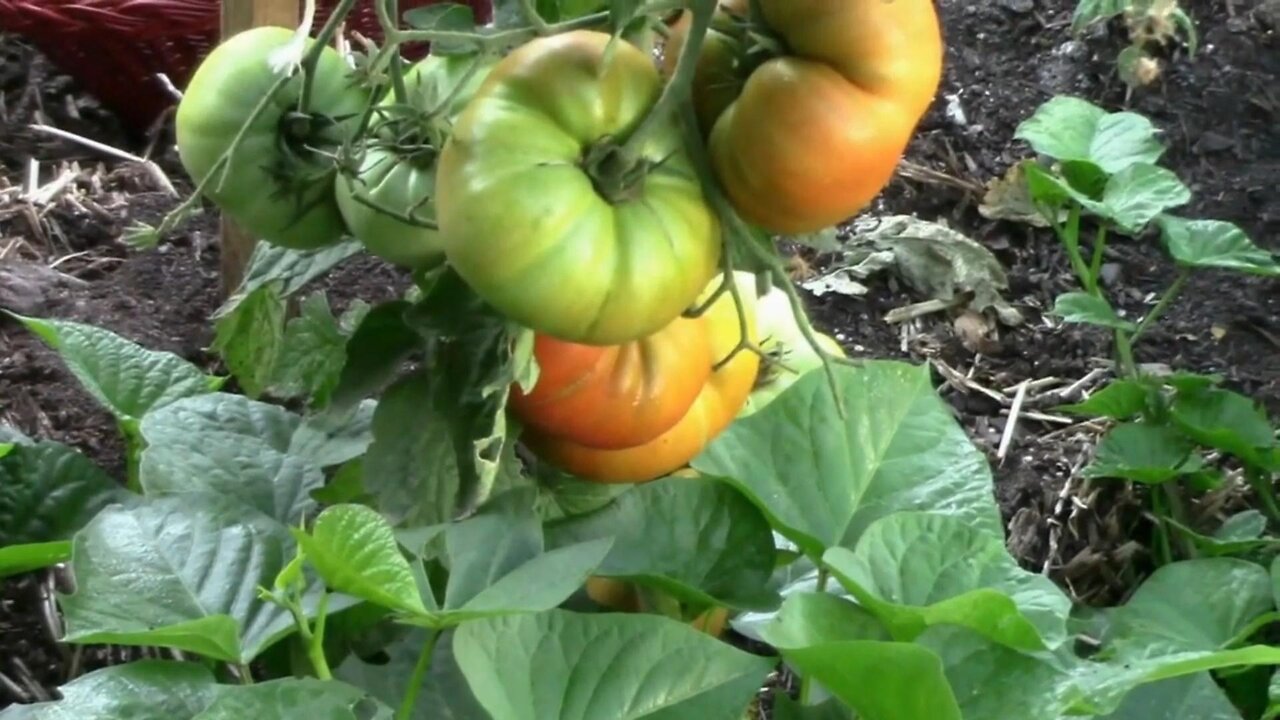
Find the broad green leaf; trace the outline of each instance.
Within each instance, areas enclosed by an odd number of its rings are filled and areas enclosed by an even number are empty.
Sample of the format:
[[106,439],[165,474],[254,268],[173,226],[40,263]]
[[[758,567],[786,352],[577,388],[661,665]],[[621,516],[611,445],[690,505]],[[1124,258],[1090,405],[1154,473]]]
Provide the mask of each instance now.
[[1263,536],[1267,523],[1266,516],[1256,510],[1245,510],[1230,517],[1209,537],[1166,517],[1166,521],[1191,540],[1202,555],[1207,557],[1238,556],[1257,550],[1280,548],[1280,538]]
[[1094,461],[1084,469],[1084,476],[1091,478],[1118,478],[1146,484],[1159,484],[1203,469],[1204,461],[1187,438],[1175,429],[1167,426],[1142,423],[1122,423],[1111,428],[1097,446]]
[[1155,163],[1165,150],[1157,139],[1155,126],[1142,115],[1130,112],[1110,113],[1084,99],[1068,96],[1057,96],[1046,102],[1018,126],[1014,137],[1027,141],[1035,151],[1060,161],[1083,160],[1094,162],[1109,174],[1115,174],[1137,163]]
[[[608,506],[617,498],[638,486],[621,483],[601,483],[582,480],[562,472],[547,472],[539,474],[536,480],[508,473],[508,480],[515,480],[520,484],[535,483],[539,493],[538,504],[539,514],[545,522],[549,522],[592,513]],[[501,488],[495,487],[495,495]]]
[[[476,33],[476,21],[473,8],[465,4],[449,2],[414,7],[404,12],[403,19],[412,28],[442,32]],[[467,54],[475,51],[478,47],[475,42],[463,40],[454,41],[438,41],[431,44],[437,55]]]
[[823,557],[823,561],[860,604],[886,624],[896,640],[911,642],[931,625],[959,625],[972,629],[997,642],[1026,651],[1057,647],[1066,640],[1066,621],[1072,601],[1047,577],[1021,569],[1007,551],[1001,538],[976,529],[956,517],[925,512],[902,512],[880,519],[869,527],[853,551],[832,547]]
[[[463,480],[459,462],[459,441],[466,433],[467,418],[457,413],[443,397],[442,385],[459,381],[440,374],[437,368],[430,372],[418,371],[399,380],[383,395],[373,419],[373,442],[364,461],[364,482],[366,489],[376,497],[379,510],[398,527],[430,525],[449,521],[462,512],[482,494],[473,468],[470,481]],[[504,453],[505,463],[519,462],[513,453]],[[414,432],[404,432],[409,426]]]
[[71,555],[71,543],[68,539],[50,542],[0,545],[0,578],[49,567],[69,559]]
[[1258,403],[1246,396],[1224,389],[1212,389],[1193,395],[1178,395],[1173,404],[1171,414],[1174,422],[1182,432],[1198,443],[1230,453],[1247,462],[1264,466],[1268,464],[1261,450],[1276,446],[1274,432],[1266,413]]
[[[292,631],[294,622],[287,611],[258,597],[258,587],[270,587],[275,577],[295,556],[292,539],[283,525],[250,507],[221,495],[193,493],[157,498],[130,509],[113,506],[102,511],[74,540],[72,568],[78,586],[74,593],[60,598],[67,622],[67,641],[85,644],[164,645],[234,663],[248,662],[274,641]],[[318,593],[310,592],[306,603],[314,611]],[[334,612],[343,606],[339,597],[329,605]]]
[[1087,160],[1068,160],[1059,164],[1059,171],[1072,189],[1094,200],[1101,200],[1106,190],[1109,177],[1107,172],[1095,163]]
[[[412,712],[405,720],[491,720],[472,692],[455,659],[453,649],[454,630],[445,630],[433,648],[429,669]],[[336,678],[366,690],[386,703],[398,707],[404,698],[415,667],[428,641],[430,630],[416,629],[384,648],[385,660],[379,657],[377,663],[354,656],[349,657],[333,671]]]
[[[294,524],[317,506],[309,493],[324,484],[321,461],[334,461],[338,457],[326,457],[328,449],[315,442],[319,428],[304,423],[303,418],[279,406],[252,400],[240,395],[217,393],[176,402],[145,417],[140,429],[148,445],[142,455],[140,475],[144,490],[150,495],[167,495],[205,491],[232,497],[280,521]],[[293,452],[296,444],[303,452]]]
[[1216,220],[1188,219],[1166,214],[1159,217],[1158,222],[1164,242],[1171,256],[1178,262],[1189,267],[1222,269],[1268,276],[1280,275],[1280,265],[1273,254],[1255,245],[1243,230],[1233,223]]
[[596,538],[617,538],[598,574],[656,587],[689,602],[726,605],[742,609],[765,609],[777,606],[777,596],[763,590],[774,568],[775,548],[769,522],[754,505],[732,486],[713,478],[670,477],[638,485],[598,511],[548,524],[548,545],[555,547]]
[[220,318],[231,312],[249,295],[259,288],[270,283],[277,283],[277,292],[283,297],[288,297],[313,280],[362,250],[364,245],[353,239],[315,250],[293,250],[263,242],[257,243],[251,256],[240,286],[215,313],[214,318]]
[[1280,607],[1280,556],[1277,556],[1272,563],[1270,573],[1273,585],[1273,599],[1277,606]]
[[1074,715],[1084,714],[1103,715],[1117,710],[1130,691],[1145,684],[1226,668],[1274,665],[1280,664],[1280,648],[1260,645],[1254,645],[1232,650],[1210,651],[1192,651],[1090,664],[1074,672],[1070,680],[1060,688],[1059,695],[1068,713]]
[[403,321],[404,312],[412,305],[406,301],[398,300],[377,305],[366,312],[347,342],[344,362],[331,397],[331,405],[338,407],[350,407],[389,384],[406,359],[422,347],[422,338]]
[[854,709],[861,720],[959,720],[963,718],[956,698],[948,684],[941,658],[930,650],[917,644],[860,640],[856,641],[835,641],[795,648],[781,648],[782,654],[789,664],[818,682],[833,695]]
[[1276,608],[1271,593],[1271,583],[1265,568],[1252,562],[1231,558],[1206,558],[1176,562],[1161,567],[1138,588],[1127,603],[1114,611],[1112,618],[1112,647],[1120,658],[1150,658],[1158,655],[1194,651],[1213,651],[1223,648],[1257,617]]
[[309,534],[295,530],[294,536],[306,554],[307,559],[330,588],[402,612],[421,615],[427,612],[412,574],[409,563],[401,553],[391,526],[375,510],[359,505],[341,505],[325,509],[319,516]]
[[210,670],[200,664],[146,659],[99,669],[80,676],[57,689],[62,699],[27,705],[12,705],[0,714],[1,720],[190,720],[215,700],[221,689]]
[[51,441],[42,441],[28,445],[16,445],[0,459],[0,546],[68,540],[103,508],[113,503],[127,503],[137,496],[128,492],[89,459],[71,447]]
[[1111,176],[1108,180],[1102,202],[1106,216],[1112,220],[1123,230],[1130,233],[1136,233],[1166,210],[1186,204],[1191,198],[1191,190],[1171,171],[1153,164],[1139,163],[1131,165]]
[[694,717],[706,720],[738,720],[774,666],[770,659],[748,654],[677,621],[656,615],[580,614],[555,609],[545,613],[476,620],[459,626],[454,639],[454,655],[473,692],[493,720],[593,720],[604,718],[620,720],[677,720]]
[[545,552],[541,524],[533,509],[533,492],[521,490],[499,496],[472,517],[447,527],[445,538],[451,570],[445,595],[443,622],[454,624],[470,618],[526,612],[540,612],[557,606],[573,595],[598,568],[613,545],[613,537],[565,545]]
[[1057,410],[1090,417],[1105,417],[1117,420],[1128,420],[1141,414],[1146,407],[1147,388],[1138,381],[1117,379],[1091,395],[1080,403],[1069,404],[1058,406]]
[[1067,680],[1072,658],[1059,651],[1056,656],[1043,653],[1025,654],[995,642],[967,628],[956,626],[935,626],[927,630],[917,641],[921,647],[932,651],[941,659],[947,681],[959,704],[964,718],[976,720],[1062,720],[1062,707],[1055,697],[1059,685]]
[[273,394],[283,397],[303,397],[321,407],[326,406],[347,360],[347,342],[355,326],[368,310],[368,305],[360,301],[354,302],[340,320],[334,316],[324,292],[310,295],[301,305],[299,315],[289,321],[285,327],[280,353],[272,370],[269,388]]
[[1056,297],[1053,314],[1063,318],[1064,322],[1077,323],[1084,323],[1121,330],[1132,331],[1136,329],[1136,324],[1120,317],[1105,298],[1082,292],[1067,292]]
[[1208,672],[1203,672],[1142,685],[1128,693],[1117,710],[1102,717],[1098,720],[1150,720],[1157,718],[1164,720],[1242,720],[1241,714]]
[[261,286],[251,293],[230,312],[217,318],[212,349],[218,353],[247,396],[254,398],[262,396],[267,390],[280,357],[284,341],[286,305],[275,283]]
[[869,361],[858,367],[838,365],[834,368],[836,390],[842,397],[847,416],[841,421],[834,396],[824,373],[810,373],[800,378],[765,408],[732,424],[691,464],[701,473],[728,478],[767,513],[773,527],[800,546],[808,555],[818,558],[827,547],[852,546],[875,519],[903,510],[926,509],[956,516],[979,530],[998,536],[1004,533],[993,496],[991,471],[984,456],[972,444],[932,386],[928,369],[894,361]]
[[776,647],[797,648],[832,642],[863,640],[887,641],[891,639],[885,626],[872,614],[854,602],[826,592],[799,592],[788,597],[772,622],[762,628],[761,636],[764,641]]
[[58,352],[70,372],[94,398],[120,420],[140,419],[149,412],[181,398],[212,392],[225,380],[207,375],[196,366],[173,353],[149,350],[106,329],[73,321],[19,318],[25,325]]
[[339,681],[310,678],[283,678],[255,684],[238,686],[232,685],[222,686],[215,699],[205,710],[197,714],[192,720],[295,720],[302,717],[311,720],[392,720],[392,710],[371,696],[366,691]]

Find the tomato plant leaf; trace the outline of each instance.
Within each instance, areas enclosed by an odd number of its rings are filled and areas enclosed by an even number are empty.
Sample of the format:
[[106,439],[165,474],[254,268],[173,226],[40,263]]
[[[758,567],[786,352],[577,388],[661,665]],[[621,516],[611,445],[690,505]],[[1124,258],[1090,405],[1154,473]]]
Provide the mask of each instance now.
[[1270,573],[1273,585],[1273,598],[1277,606],[1280,607],[1280,555],[1273,559]]
[[71,554],[71,543],[68,539],[48,542],[37,543],[11,544],[0,546],[0,578],[23,573],[51,566],[69,559]]
[[93,670],[59,687],[60,699],[26,705],[15,705],[0,714],[4,720],[152,720],[188,720],[212,703],[221,689],[210,670],[197,663],[145,659],[130,663]]
[[1129,692],[1115,711],[1102,716],[1097,720],[1148,720],[1152,718],[1164,718],[1168,720],[1242,720],[1242,716],[1208,672],[1201,672],[1142,685]]
[[210,705],[194,716],[193,720],[291,720],[304,717],[314,720],[392,720],[392,710],[363,690],[340,681],[311,678],[282,678],[251,685],[223,685]]
[[830,548],[822,560],[864,608],[883,621],[897,641],[913,642],[928,626],[942,624],[968,627],[999,643],[1028,652],[1058,647],[1066,640],[1066,621],[1072,601],[1047,577],[1021,569],[1007,551],[1001,538],[971,527],[963,518],[922,512],[900,512],[880,519],[869,526],[854,549]]
[[316,507],[310,492],[324,484],[322,467],[339,464],[362,452],[369,442],[367,429],[369,408],[365,408],[343,424],[337,416],[315,416],[306,419],[278,406],[227,393],[217,393],[179,401],[147,415],[140,429],[148,445],[142,455],[140,474],[143,487],[148,494],[178,494],[193,491],[209,491],[235,498],[281,522],[295,523]]
[[1126,111],[1110,113],[1086,100],[1070,96],[1057,96],[1045,102],[1029,117],[1021,122],[1015,133],[1015,138],[1027,141],[1035,151],[1059,161],[1082,160],[1093,162],[1109,174],[1115,174],[1136,163],[1156,163],[1166,150],[1156,137],[1156,129],[1149,119],[1140,114]]
[[1104,417],[1116,420],[1128,420],[1141,414],[1146,407],[1148,388],[1140,381],[1116,379],[1081,402],[1057,406],[1056,410],[1090,417]]
[[1117,709],[1126,695],[1134,689],[1146,684],[1217,669],[1280,664],[1280,648],[1262,645],[1253,645],[1230,650],[1210,651],[1190,651],[1114,662],[1094,663],[1074,672],[1070,681],[1059,690],[1068,714],[1104,715]]
[[894,361],[868,361],[858,367],[835,366],[836,391],[842,396],[847,415],[841,420],[825,373],[806,373],[763,409],[730,425],[691,465],[704,474],[728,478],[771,518],[771,525],[812,557],[820,557],[827,547],[853,546],[872,521],[900,510],[931,509],[955,515],[978,529],[1000,537],[1003,531],[993,496],[991,473],[984,456],[974,447],[931,385],[928,369]]
[[274,395],[286,398],[303,397],[319,408],[326,406],[338,381],[347,359],[347,343],[351,335],[369,310],[369,305],[360,301],[355,301],[339,319],[334,316],[324,292],[310,295],[301,305],[300,314],[286,324],[280,352],[271,376],[269,390]]
[[1227,221],[1190,219],[1165,214],[1156,219],[1163,241],[1171,256],[1180,264],[1195,268],[1215,268],[1267,276],[1280,276],[1280,264],[1272,253],[1257,246],[1239,226]]
[[1193,395],[1179,394],[1174,401],[1171,411],[1172,420],[1180,430],[1197,443],[1218,449],[1236,456],[1245,462],[1264,467],[1269,464],[1264,451],[1276,447],[1277,442],[1265,410],[1256,402],[1247,396],[1224,389],[1211,389]]
[[1120,317],[1105,298],[1082,292],[1067,292],[1056,297],[1053,313],[1069,323],[1084,323],[1121,330],[1131,331],[1136,329],[1136,324]]
[[[403,19],[410,26],[419,29],[463,33],[475,33],[477,29],[474,9],[466,4],[450,3],[435,3],[410,9],[403,13]],[[473,53],[478,49],[477,42],[464,39],[456,40],[438,40],[432,43],[432,53],[439,55],[452,55]]]
[[744,652],[677,621],[656,615],[582,614],[555,609],[544,613],[484,619],[460,625],[454,639],[454,655],[472,690],[493,720],[593,720],[607,717],[622,720],[674,720],[695,717],[711,720],[738,720],[774,665],[772,660]]
[[1146,484],[1164,483],[1178,477],[1196,473],[1205,467],[1204,459],[1196,453],[1193,444],[1176,429],[1168,426],[1142,423],[1122,423],[1112,427],[1097,446],[1094,459],[1083,471],[1084,477],[1123,479]]
[[[74,538],[72,566],[78,590],[60,598],[67,622],[67,641],[84,644],[163,645],[234,663],[248,662],[270,644],[293,631],[293,620],[287,610],[258,597],[258,587],[269,587],[276,576],[294,557],[293,541],[284,525],[229,497],[207,493],[189,493],[153,499],[132,508],[113,506],[102,511]],[[313,582],[303,600],[308,612],[314,612],[321,587]],[[339,596],[330,599],[331,612],[350,604]]]
[[119,420],[140,419],[148,412],[181,398],[214,392],[226,379],[207,375],[195,365],[175,354],[147,349],[109,330],[73,321],[28,318],[18,316],[20,321],[58,353],[70,372],[89,393]]
[[854,709],[859,719],[871,720],[961,720],[963,716],[945,675],[941,659],[927,648],[910,643],[855,640],[851,641],[831,641],[814,645],[781,648],[781,653],[789,664],[818,682],[833,695]]
[[414,352],[421,349],[421,337],[403,321],[404,312],[412,305],[406,301],[398,300],[377,305],[364,314],[348,341],[344,355],[345,360],[330,398],[331,407],[340,408],[349,407],[383,388],[391,382],[402,365]]
[[320,514],[310,532],[293,531],[294,536],[305,553],[307,560],[330,588],[401,612],[422,615],[427,612],[417,588],[409,563],[401,553],[391,526],[373,509],[358,505],[340,505],[327,508]]
[[68,540],[103,508],[114,503],[128,503],[136,498],[89,459],[71,447],[52,441],[42,441],[28,445],[14,445],[0,460],[0,547],[6,546]]
[[771,529],[764,515],[738,490],[715,478],[670,477],[638,485],[595,512],[547,524],[548,545],[555,547],[597,538],[617,538],[598,574],[658,588],[690,603],[726,605],[741,609],[768,609],[778,606],[777,595],[763,590],[773,569],[775,554]]
[[217,318],[215,322],[215,335],[212,346],[236,379],[245,394],[254,398],[260,397],[267,389],[279,360],[284,342],[285,324],[285,299],[279,294],[277,282],[261,286],[252,292],[230,312]]
[[359,241],[352,239],[314,250],[293,250],[265,242],[257,243],[247,265],[241,284],[214,314],[214,318],[220,318],[230,313],[253,292],[264,285],[276,283],[278,296],[286,298],[347,259],[363,251],[363,246]]
[[[444,630],[433,650],[429,671],[422,685],[412,713],[405,720],[491,720],[476,698],[457,664],[453,650],[454,630]],[[374,663],[352,655],[334,670],[335,677],[366,690],[386,703],[398,706],[404,697],[415,666],[428,640],[428,631],[416,628],[383,648],[385,662]]]

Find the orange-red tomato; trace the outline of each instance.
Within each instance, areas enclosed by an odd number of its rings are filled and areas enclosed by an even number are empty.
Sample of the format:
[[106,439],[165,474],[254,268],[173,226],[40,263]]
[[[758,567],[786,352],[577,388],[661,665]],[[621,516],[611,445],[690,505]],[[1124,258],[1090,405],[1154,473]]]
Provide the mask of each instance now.
[[541,434],[595,448],[614,449],[630,447],[651,441],[675,425],[687,412],[710,375],[713,363],[710,340],[702,319],[678,317],[666,327],[639,340],[615,346],[582,345],[539,334],[535,339],[534,356],[539,366],[539,378],[528,394],[514,386],[508,403],[518,419]]
[[[637,483],[657,479],[682,468],[733,421],[753,389],[760,367],[760,357],[749,350],[739,350],[744,324],[749,342],[757,342],[754,295],[749,274],[741,274],[738,278],[746,323],[741,321],[732,293],[724,292],[700,318],[712,350],[713,367],[728,359],[709,376],[685,414],[669,429],[646,443],[619,449],[603,449],[548,436],[536,431],[524,433],[523,439],[526,445],[543,459],[586,480],[609,483]],[[704,297],[715,290],[717,283],[712,283]]]
[[[735,98],[726,104],[721,94],[727,84],[695,85],[695,93],[714,116],[708,144],[713,166],[732,203],[744,218],[774,234],[812,233],[845,220],[863,209],[888,184],[916,127],[935,96],[942,72],[943,42],[933,0],[759,0],[767,32],[779,39],[785,51],[741,72],[749,73]],[[698,68],[701,78],[723,78],[736,54],[724,52],[722,40],[707,43],[698,63],[720,68]],[[720,9],[745,18],[749,0],[722,0]]]

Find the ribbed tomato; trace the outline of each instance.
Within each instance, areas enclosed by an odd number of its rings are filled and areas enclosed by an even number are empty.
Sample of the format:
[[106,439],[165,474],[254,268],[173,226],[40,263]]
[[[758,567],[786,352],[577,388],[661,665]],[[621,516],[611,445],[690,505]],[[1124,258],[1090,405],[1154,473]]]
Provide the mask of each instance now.
[[[760,365],[759,356],[749,350],[735,352],[743,338],[739,313],[732,293],[722,294],[700,318],[710,343],[713,366],[723,364],[712,372],[687,411],[674,426],[647,443],[620,449],[603,449],[530,432],[523,436],[524,442],[540,457],[568,472],[590,481],[613,483],[645,482],[665,476],[683,467],[733,421],[754,387]],[[737,280],[745,314],[745,327],[749,342],[757,341],[753,276],[739,272]],[[706,293],[715,291],[714,283]]]
[[544,335],[536,336],[534,354],[540,370],[537,382],[528,394],[514,387],[508,404],[523,423],[544,435],[597,448],[614,449],[630,447],[650,441],[675,425],[687,412],[710,375],[713,363],[710,339],[703,319],[678,317],[666,327],[639,340],[615,346],[597,346],[572,343]]
[[[919,122],[935,96],[942,72],[943,46],[934,0],[759,0],[764,25],[756,30],[775,44],[761,63],[746,44],[752,37],[716,38],[699,57],[699,76],[719,79],[694,89],[714,116],[708,144],[713,166],[733,205],[746,220],[777,234],[809,233],[840,223],[863,209],[888,184]],[[733,73],[747,74],[740,93],[728,104],[721,96],[730,85],[723,78]],[[721,0],[722,11],[745,19],[750,0]],[[669,51],[678,56],[679,45]]]
[[718,218],[706,200],[685,149],[677,117],[666,117],[633,148],[638,157],[627,159],[603,151],[639,127],[663,89],[653,57],[627,42],[612,44],[608,33],[581,30],[539,38],[522,45],[498,62],[459,118],[441,156],[437,174],[437,214],[449,263],[483,300],[513,320],[543,334],[578,343],[608,345],[624,343],[659,331],[688,307],[717,272],[722,243]]

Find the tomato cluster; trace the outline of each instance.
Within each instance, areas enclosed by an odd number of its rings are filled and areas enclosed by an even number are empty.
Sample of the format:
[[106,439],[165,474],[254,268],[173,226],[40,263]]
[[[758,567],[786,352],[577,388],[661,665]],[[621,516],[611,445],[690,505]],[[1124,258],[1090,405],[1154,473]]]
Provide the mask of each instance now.
[[[498,57],[433,54],[407,69],[400,83],[370,83],[327,46],[310,74],[279,72],[294,36],[281,28],[259,28],[234,36],[214,50],[196,71],[176,115],[180,159],[206,195],[251,233],[268,242],[295,249],[315,249],[353,235],[374,255],[416,271],[446,263],[489,307],[534,332],[538,381],[527,390],[513,384],[508,407],[523,426],[522,441],[546,461],[583,478],[603,482],[641,482],[677,472],[738,416],[751,412],[788,381],[760,359],[759,344],[777,334],[799,349],[798,326],[779,323],[778,295],[757,298],[752,275],[736,274],[726,293],[726,246],[720,215],[703,191],[708,178],[717,180],[733,209],[747,221],[774,233],[805,233],[828,227],[858,212],[887,182],[938,85],[942,46],[932,0],[722,0],[693,69],[692,99],[711,163],[700,173],[675,113],[653,114],[676,66],[691,21],[687,11],[674,20],[660,65],[647,50],[598,29],[576,29],[539,36]],[[815,365],[818,355],[800,353],[799,365]]]

